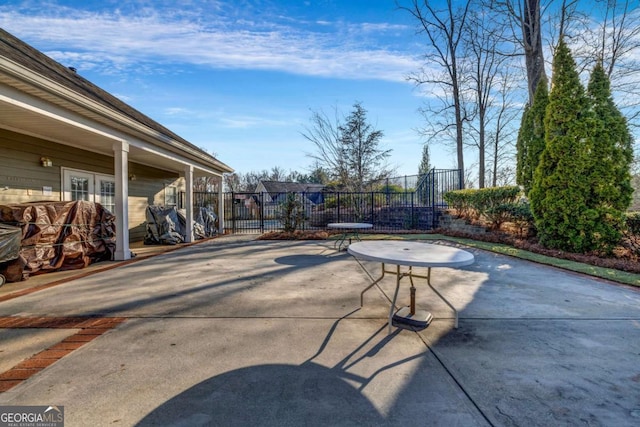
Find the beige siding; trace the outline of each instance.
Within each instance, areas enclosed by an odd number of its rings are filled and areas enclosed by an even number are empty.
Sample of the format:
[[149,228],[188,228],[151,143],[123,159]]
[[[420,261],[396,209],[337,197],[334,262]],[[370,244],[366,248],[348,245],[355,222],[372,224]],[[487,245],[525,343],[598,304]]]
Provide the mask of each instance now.
[[130,164],[129,167],[130,176],[135,176],[135,180],[129,181],[129,217],[130,241],[134,242],[143,240],[145,235],[146,213],[147,206],[152,205],[164,206],[165,202],[165,186],[177,182],[183,182],[185,179],[179,178],[175,173],[173,176],[168,172],[142,165],[136,164]]
[[[19,203],[62,200],[61,191],[61,168],[66,167],[100,174],[114,175],[113,158],[87,151],[0,129],[0,204]],[[138,164],[129,163],[129,176],[135,175],[135,180],[129,180],[129,216],[130,242],[143,240],[145,232],[145,209],[150,204],[164,205],[164,191],[166,185],[177,183],[179,191],[184,191],[184,179],[179,178],[177,174]],[[46,157],[52,160],[53,167],[41,167],[40,157]],[[46,197],[43,193],[45,187],[51,187],[51,195]]]

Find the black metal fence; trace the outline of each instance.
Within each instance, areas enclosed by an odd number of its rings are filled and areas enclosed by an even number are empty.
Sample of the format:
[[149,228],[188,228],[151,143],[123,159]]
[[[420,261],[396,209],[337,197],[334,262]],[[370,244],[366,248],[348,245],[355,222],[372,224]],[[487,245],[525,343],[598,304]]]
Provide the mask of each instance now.
[[[304,220],[298,229],[304,230],[325,229],[327,224],[334,222],[365,222],[373,224],[373,231],[430,230],[437,226],[439,212],[447,206],[442,196],[449,191],[462,188],[461,173],[457,170],[435,170],[414,179],[412,191],[399,191],[390,185],[383,186],[383,191],[353,192],[338,192],[328,191],[308,193],[294,193],[304,213]],[[284,203],[289,193],[254,193],[230,192],[224,194],[225,228],[232,233],[245,233],[275,231],[282,229],[281,215]],[[217,194],[209,193],[194,193],[194,206],[209,206],[217,210]]]

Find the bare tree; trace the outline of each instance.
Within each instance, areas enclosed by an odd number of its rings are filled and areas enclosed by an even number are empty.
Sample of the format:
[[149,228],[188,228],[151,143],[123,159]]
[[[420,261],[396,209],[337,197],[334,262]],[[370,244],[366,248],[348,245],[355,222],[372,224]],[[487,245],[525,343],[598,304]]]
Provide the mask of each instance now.
[[199,177],[194,180],[193,190],[197,192],[206,192],[213,193],[217,192],[222,182],[222,177],[216,177],[208,176],[206,177]]
[[238,192],[246,191],[246,184],[243,177],[241,173],[233,172],[235,173],[227,174],[223,175],[223,180],[225,191]]
[[493,9],[504,13],[508,18],[513,34],[511,39],[515,41],[522,47],[525,57],[529,100],[529,104],[532,104],[536,88],[541,78],[546,75],[542,41],[541,6],[540,0],[493,0]]
[[312,111],[312,115],[310,120],[311,124],[304,129],[302,136],[314,145],[316,151],[312,153],[307,153],[307,156],[314,159],[316,166],[328,172],[330,179],[339,182],[346,182],[348,179],[348,169],[345,161],[343,148],[340,142],[340,127],[342,123],[337,107],[333,107],[333,117],[331,118],[322,111]]
[[519,105],[514,99],[517,93],[514,89],[517,84],[516,77],[508,67],[503,67],[496,77],[498,86],[490,120],[493,125],[487,137],[492,155],[491,160],[491,184],[494,188],[499,185],[511,185],[515,180],[515,150],[517,130],[514,124],[518,119],[521,112]]
[[[485,177],[487,170],[486,154],[489,134],[494,126],[498,128],[493,133],[497,136],[500,132],[499,128],[505,125],[499,120],[504,118],[504,112],[510,106],[505,103],[506,97],[502,92],[513,89],[504,84],[511,79],[507,61],[512,57],[501,54],[498,50],[498,46],[504,38],[504,27],[490,15],[485,13],[481,3],[470,11],[465,30],[465,49],[466,67],[465,72],[469,75],[470,89],[474,99],[474,119],[469,123],[474,131],[474,139],[478,152],[478,184],[480,189],[485,187]],[[494,158],[494,167],[497,163]],[[492,120],[496,115],[496,121]]]
[[[453,0],[446,0],[442,9],[434,6],[436,2],[425,0],[421,1],[413,0],[409,6],[398,5],[399,9],[409,12],[418,22],[418,33],[426,35],[428,51],[425,55],[425,62],[429,64],[417,72],[409,76],[409,80],[420,86],[426,86],[428,91],[440,100],[442,109],[435,111],[432,106],[427,106],[423,113],[431,129],[427,129],[428,137],[432,138],[438,135],[447,134],[453,126],[455,130],[455,144],[457,156],[457,167],[464,171],[464,124],[466,117],[462,87],[463,86],[460,65],[461,44],[463,40],[463,28],[465,27],[471,1],[455,2],[460,5],[455,8]],[[448,116],[454,120],[439,123],[432,120],[444,119]],[[432,69],[430,64],[435,64],[438,68]]]
[[[577,26],[574,33],[570,34],[572,41],[571,48],[582,71],[590,72],[596,63],[600,62],[605,67],[605,72],[611,81],[611,88],[621,110],[629,121],[630,126],[638,128],[640,124],[640,69],[639,53],[640,49],[640,10],[637,1],[633,2],[626,0],[599,0],[595,2],[597,17],[603,16],[601,20],[585,13],[581,16],[581,26]],[[588,10],[593,14],[595,10]]]

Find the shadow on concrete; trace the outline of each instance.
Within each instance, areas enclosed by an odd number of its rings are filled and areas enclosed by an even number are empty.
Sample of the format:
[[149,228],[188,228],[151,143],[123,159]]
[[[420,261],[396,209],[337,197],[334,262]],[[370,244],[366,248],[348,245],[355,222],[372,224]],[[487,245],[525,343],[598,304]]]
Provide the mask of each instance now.
[[[327,367],[315,362],[329,344],[340,321],[355,313],[358,309],[335,321],[316,354],[300,365],[268,364],[247,367],[228,372],[205,380],[167,401],[144,418],[136,425],[140,427],[163,425],[218,425],[233,426],[264,425],[283,426],[383,425],[388,422],[362,391],[381,372],[423,356],[422,354],[408,357],[385,366],[366,377],[350,373],[350,369],[366,358],[371,358],[398,335],[399,331],[389,335],[385,334],[386,326],[379,329],[333,367]],[[359,352],[371,345],[370,349],[356,358]]]
[[[280,257],[274,259],[277,264],[288,265],[298,267],[312,267],[317,266],[331,262],[335,260],[336,256],[318,255],[303,254],[299,255],[284,256]],[[346,253],[343,258],[347,258]]]

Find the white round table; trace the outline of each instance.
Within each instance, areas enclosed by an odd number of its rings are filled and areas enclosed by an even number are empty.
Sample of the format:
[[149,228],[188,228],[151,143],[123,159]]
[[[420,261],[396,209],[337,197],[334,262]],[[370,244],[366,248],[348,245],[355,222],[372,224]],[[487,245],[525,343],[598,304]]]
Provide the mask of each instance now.
[[331,229],[342,230],[342,234],[340,238],[334,242],[334,248],[341,250],[343,245],[347,246],[345,242],[346,242],[348,238],[349,244],[351,244],[352,239],[361,240],[358,234],[359,230],[370,229],[374,226],[369,223],[347,222],[341,222],[339,223],[331,223],[327,224],[327,228]]
[[[458,311],[431,285],[431,267],[446,267],[453,268],[467,266],[475,262],[474,255],[469,252],[452,247],[413,241],[361,241],[348,246],[348,252],[358,260],[365,260],[378,262],[382,264],[382,275],[361,292],[361,307],[363,303],[363,294],[379,282],[388,273],[396,275],[396,287],[389,314],[389,331],[391,333],[394,317],[398,323],[409,325],[422,325],[426,327],[431,320],[432,316],[428,311],[415,311],[415,289],[413,281],[414,277],[426,279],[429,286],[455,313],[455,327],[458,328]],[[409,307],[402,308],[393,316],[400,283],[402,277],[409,277],[411,284],[411,303]],[[413,274],[412,267],[428,267],[428,276]],[[387,270],[385,264],[397,265],[395,270]],[[409,267],[408,271],[400,272],[401,266]]]

